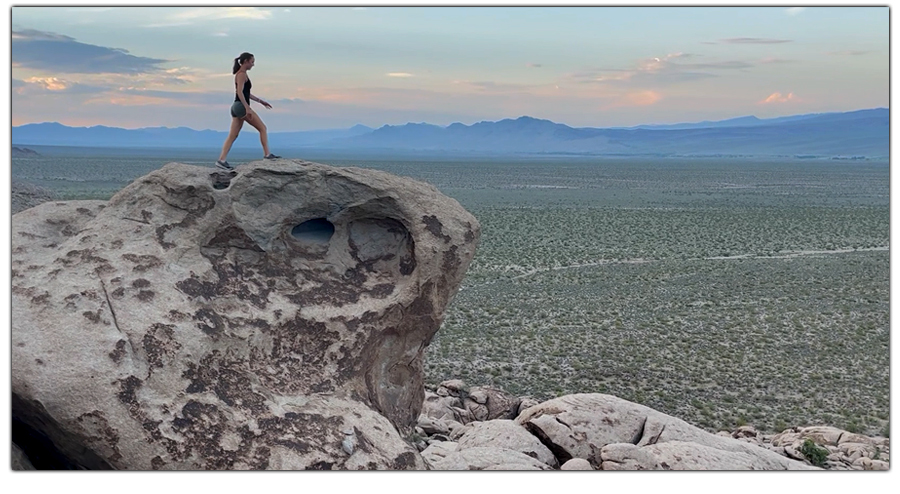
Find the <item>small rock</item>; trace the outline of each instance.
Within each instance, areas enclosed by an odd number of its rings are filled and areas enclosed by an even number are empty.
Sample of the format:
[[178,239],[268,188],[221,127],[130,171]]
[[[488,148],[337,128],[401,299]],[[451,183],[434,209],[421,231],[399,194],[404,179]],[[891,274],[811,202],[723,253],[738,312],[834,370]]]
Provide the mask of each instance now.
[[342,449],[347,455],[352,455],[357,445],[357,439],[354,430],[350,429],[342,431],[345,436],[341,443]]
[[860,457],[853,462],[852,465],[854,469],[871,471],[874,470],[889,470],[889,463],[879,460],[873,460],[867,457]]
[[570,471],[587,471],[594,470],[590,464],[587,460],[579,458],[573,458],[568,461],[561,466],[559,470]]
[[484,421],[498,419],[514,419],[518,413],[520,402],[519,398],[494,387],[486,386],[480,386],[471,388],[468,395],[463,401],[463,406],[472,413],[476,420]]
[[747,425],[743,426],[740,426],[731,436],[737,439],[742,438],[753,438],[754,440],[759,437],[759,433],[754,427]]
[[520,403],[516,414],[517,416],[529,408],[540,404],[540,402],[534,398],[529,396],[524,397],[520,397]]
[[474,401],[479,404],[485,404],[487,401],[487,395],[485,391],[481,390],[475,390],[469,393],[468,398]]
[[799,444],[793,445],[786,445],[783,447],[784,451],[784,455],[795,460],[806,461],[806,457],[798,451]]
[[450,429],[445,420],[432,418],[425,415],[420,415],[417,421],[417,429],[421,429],[426,434],[430,436],[436,434],[443,434],[445,435],[450,433]]
[[[453,396],[458,397],[466,392],[466,386],[463,380],[456,379],[443,381],[439,386],[437,393],[442,396]],[[441,392],[442,388],[446,394],[442,394]]]

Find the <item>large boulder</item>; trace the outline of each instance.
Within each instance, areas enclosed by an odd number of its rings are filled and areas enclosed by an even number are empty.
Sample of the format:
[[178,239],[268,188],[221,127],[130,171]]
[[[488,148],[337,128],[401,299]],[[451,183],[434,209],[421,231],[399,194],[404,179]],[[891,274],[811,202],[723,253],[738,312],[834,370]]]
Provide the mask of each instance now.
[[437,330],[473,256],[480,233],[478,221],[453,200],[426,184],[375,170],[333,167],[301,161],[281,160],[246,164],[230,174],[175,162],[135,181],[107,201],[49,202],[12,216],[12,385],[14,418],[49,438],[76,465],[116,469],[347,468],[425,468],[420,455],[403,438],[411,432],[423,407],[423,352]]
[[457,450],[448,454],[431,465],[434,470],[460,470],[464,471],[473,470],[552,470],[547,464],[518,451],[499,447],[485,446]]
[[[591,462],[595,468],[604,469],[603,461],[613,461],[617,464],[608,469],[619,469],[632,464],[636,469],[653,468],[670,458],[669,452],[702,455],[696,462],[688,458],[678,464],[679,468],[727,470],[740,466],[747,469],[770,470],[804,469],[812,468],[761,447],[728,437],[717,436],[685,422],[647,407],[606,394],[573,394],[553,399],[529,408],[516,418],[516,422],[524,426],[552,451],[560,462],[564,463],[572,458],[581,458]],[[628,449],[604,450],[606,446],[619,443],[628,443],[641,449],[640,455],[631,455]],[[709,455],[707,447],[726,453],[739,453],[740,457],[722,454],[720,462],[716,462],[714,455]],[[676,451],[668,446],[656,448],[650,446],[676,441],[682,448]]]
[[517,416],[521,399],[502,390],[489,386],[479,386],[470,388],[463,402],[463,406],[471,415],[476,421],[487,421],[497,419],[513,419]]
[[477,447],[492,447],[509,449],[523,453],[544,463],[554,468],[559,465],[557,460],[551,451],[523,427],[511,420],[498,419],[485,422],[476,422],[458,439],[458,450],[462,450]]
[[[458,396],[442,395],[426,390],[422,407],[422,414],[430,419],[465,424],[474,420],[471,413],[466,409],[462,408],[462,401]],[[439,388],[438,391],[446,392],[446,388]]]

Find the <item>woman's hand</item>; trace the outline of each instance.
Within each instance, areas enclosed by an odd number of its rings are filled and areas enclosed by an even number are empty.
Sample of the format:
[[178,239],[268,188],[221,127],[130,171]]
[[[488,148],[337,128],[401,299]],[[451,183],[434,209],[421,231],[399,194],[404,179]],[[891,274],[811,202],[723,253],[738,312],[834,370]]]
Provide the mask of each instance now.
[[260,102],[264,107],[268,109],[272,109],[272,105],[270,105],[267,101],[263,100],[260,100]]

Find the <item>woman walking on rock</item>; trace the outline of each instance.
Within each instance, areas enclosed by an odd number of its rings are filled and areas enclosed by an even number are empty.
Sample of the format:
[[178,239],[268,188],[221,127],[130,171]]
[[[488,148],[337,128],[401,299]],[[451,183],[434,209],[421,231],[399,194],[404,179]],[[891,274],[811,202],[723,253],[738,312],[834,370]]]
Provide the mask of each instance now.
[[250,107],[250,100],[258,102],[268,109],[273,108],[269,103],[251,94],[252,85],[247,73],[255,64],[255,57],[250,53],[244,52],[238,57],[234,59],[233,73],[235,77],[235,99],[231,109],[232,121],[228,137],[224,143],[220,156],[216,163],[217,167],[227,170],[235,169],[225,160],[245,121],[257,129],[260,135],[260,140],[263,150],[265,159],[276,159],[281,157],[271,153],[268,146],[267,128],[258,115]]

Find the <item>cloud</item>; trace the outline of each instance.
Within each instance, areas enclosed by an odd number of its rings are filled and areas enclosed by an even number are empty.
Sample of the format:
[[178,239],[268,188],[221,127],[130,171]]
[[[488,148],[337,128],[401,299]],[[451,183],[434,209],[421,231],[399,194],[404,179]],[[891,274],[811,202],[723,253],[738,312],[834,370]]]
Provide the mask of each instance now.
[[534,88],[534,85],[507,83],[499,83],[491,81],[475,81],[471,82],[467,81],[464,83],[481,90],[506,92],[525,91]]
[[70,8],[66,10],[69,12],[76,12],[97,13],[110,11],[118,9],[116,7],[78,7],[76,8]]
[[158,65],[167,62],[167,60],[133,56],[125,50],[80,43],[71,37],[28,29],[21,31],[13,32],[11,49],[12,59],[19,67],[59,73],[112,73],[135,74],[155,72],[162,70]]
[[71,37],[54,33],[40,31],[32,29],[26,29],[18,31],[13,31],[10,38],[14,41],[75,41],[75,39]]
[[677,64],[678,68],[697,69],[741,69],[754,67],[750,63],[739,61],[724,61],[722,62],[703,63],[691,64]]
[[791,92],[786,95],[782,95],[780,92],[775,92],[770,95],[766,98],[758,102],[758,104],[786,103],[790,101],[795,101],[795,95]]
[[354,7],[350,10],[363,11],[367,10],[367,7]]
[[858,50],[844,50],[838,51],[827,52],[827,55],[834,56],[857,56],[866,54],[871,52],[870,51]]
[[129,96],[141,99],[165,100],[169,104],[175,103],[178,106],[227,106],[233,101],[234,93],[220,91],[210,92],[178,91],[153,90],[149,89],[130,87],[117,88],[116,92],[124,96]]
[[536,63],[527,63],[526,66],[530,68],[539,68],[543,66],[542,64]]
[[400,72],[391,72],[393,73],[389,73],[385,74],[389,77],[404,78],[414,77],[414,75],[410,73]]
[[663,56],[638,60],[632,68],[626,69],[598,69],[576,73],[569,76],[570,81],[584,83],[643,85],[671,84],[708,78],[717,77],[712,71],[741,69],[752,68],[752,64],[741,61],[720,61],[692,63],[684,63],[680,61],[691,59],[698,55],[688,53],[675,52]]
[[785,13],[788,15],[795,16],[801,13],[806,10],[806,7],[792,7],[785,9]]
[[775,44],[792,42],[792,40],[765,38],[742,37],[737,38],[728,38],[719,40],[720,43],[729,44]]
[[223,31],[221,32],[216,32],[212,33],[212,36],[217,37],[228,37],[229,35],[227,32]]
[[797,61],[792,60],[775,58],[773,57],[768,57],[759,60],[758,63],[763,64],[777,64],[794,63]]
[[94,94],[103,92],[108,90],[108,87],[83,84],[56,77],[31,77],[24,80],[18,80],[14,79],[13,89],[18,95],[62,94]]
[[263,10],[256,7],[200,7],[178,12],[167,16],[165,21],[146,25],[143,27],[155,28],[190,25],[198,22],[222,20],[223,19],[238,19],[265,20],[272,17],[272,12],[268,10]]

